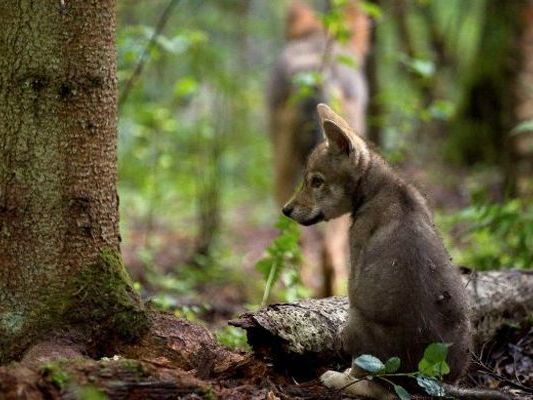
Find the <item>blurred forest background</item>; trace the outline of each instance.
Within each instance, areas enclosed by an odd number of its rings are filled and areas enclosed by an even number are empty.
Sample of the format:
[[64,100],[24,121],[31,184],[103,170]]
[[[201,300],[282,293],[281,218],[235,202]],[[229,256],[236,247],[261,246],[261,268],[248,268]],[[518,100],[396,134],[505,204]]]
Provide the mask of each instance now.
[[[273,200],[272,153],[267,124],[266,86],[274,64],[282,48],[288,0],[124,0],[119,2],[119,75],[120,85],[119,156],[122,247],[127,265],[142,294],[158,306],[194,320],[205,320],[225,344],[243,344],[239,332],[224,327],[225,321],[245,309],[260,305],[270,268],[279,268],[269,301],[289,301],[311,293],[300,284],[298,272],[298,229],[284,220],[278,223],[280,212]],[[361,2],[372,21],[372,42],[365,70],[370,89],[369,134],[385,157],[427,194],[456,264],[474,269],[531,268],[533,259],[533,218],[531,170],[533,147],[533,4],[525,0],[377,0]],[[311,1],[332,31],[339,31],[336,14],[344,1]]]

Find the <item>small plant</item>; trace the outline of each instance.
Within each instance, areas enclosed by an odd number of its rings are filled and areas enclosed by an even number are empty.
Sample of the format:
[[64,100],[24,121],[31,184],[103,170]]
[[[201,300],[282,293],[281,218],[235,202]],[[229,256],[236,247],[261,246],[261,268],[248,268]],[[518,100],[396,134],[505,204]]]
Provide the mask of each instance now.
[[[280,234],[273,241],[266,250],[266,254],[261,260],[256,263],[256,269],[261,272],[266,280],[265,288],[262,301],[262,306],[265,305],[271,293],[273,287],[278,281],[284,271],[292,270],[297,271],[302,259],[301,251],[298,243],[300,235],[299,229],[296,223],[282,215],[275,226],[280,230]],[[286,282],[291,285],[299,285],[299,278],[294,277],[299,275],[292,274],[292,279]]]
[[415,379],[419,386],[423,388],[427,394],[431,396],[442,397],[446,395],[444,388],[441,383],[442,377],[450,372],[446,359],[448,352],[449,344],[443,343],[433,343],[426,348],[423,356],[418,365],[418,371],[409,373],[397,373],[401,364],[401,360],[397,357],[392,357],[384,363],[378,358],[368,354],[362,355],[353,360],[353,364],[358,367],[369,373],[364,379],[375,379],[384,381],[392,385],[398,397],[402,400],[407,400],[412,398],[405,388],[392,382],[389,378],[398,376],[407,377]]
[[44,377],[49,379],[59,390],[64,390],[71,380],[71,377],[69,373],[63,369],[63,366],[61,362],[51,362],[45,364],[41,367],[41,371]]
[[243,329],[231,326],[226,326],[215,333],[216,338],[219,343],[225,346],[233,349],[246,350],[246,351],[250,350],[247,340],[246,332]]

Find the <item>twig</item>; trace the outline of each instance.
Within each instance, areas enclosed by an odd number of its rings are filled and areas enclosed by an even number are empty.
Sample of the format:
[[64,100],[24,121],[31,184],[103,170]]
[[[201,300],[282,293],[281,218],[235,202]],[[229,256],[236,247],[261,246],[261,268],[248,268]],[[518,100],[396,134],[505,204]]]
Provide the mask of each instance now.
[[156,39],[160,34],[168,21],[172,11],[180,0],[170,0],[167,6],[163,12],[150,39],[143,52],[132,74],[128,80],[119,99],[119,108],[123,105],[128,97],[133,85],[142,72],[146,61],[155,44]]
[[495,372],[491,368],[484,364],[478,356],[472,353],[472,357],[475,363],[481,367],[486,373],[514,387],[524,391],[528,393],[533,394],[533,388],[530,388],[523,385],[505,377]]

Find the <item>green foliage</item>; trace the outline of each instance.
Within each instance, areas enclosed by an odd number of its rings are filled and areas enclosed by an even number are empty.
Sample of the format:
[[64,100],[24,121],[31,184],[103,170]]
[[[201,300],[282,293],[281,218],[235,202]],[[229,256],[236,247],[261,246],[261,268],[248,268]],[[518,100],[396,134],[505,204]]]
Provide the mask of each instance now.
[[427,376],[432,377],[441,377],[449,373],[450,371],[449,367],[446,362],[446,358],[448,353],[449,344],[443,343],[433,343],[426,348],[422,359],[418,365],[419,372]]
[[65,389],[67,385],[71,382],[72,378],[68,372],[64,370],[64,366],[62,362],[52,362],[44,364],[39,368],[44,377],[49,380],[60,390]]
[[[283,272],[289,270],[298,271],[301,261],[302,256],[299,244],[300,231],[298,225],[293,221],[281,215],[276,225],[280,232],[279,234],[266,249],[264,257],[256,263],[256,269],[261,272],[266,282],[264,293],[262,301],[262,305],[266,304],[269,297],[274,286],[278,281]],[[299,284],[299,279],[294,279],[290,284],[295,286]],[[292,274],[293,278],[299,275]]]
[[517,198],[503,203],[489,203],[485,201],[478,201],[474,205],[452,214],[440,217],[439,220],[445,231],[451,232],[458,239],[448,238],[452,243],[453,254],[455,262],[460,265],[465,265],[478,270],[486,270],[504,268],[531,268],[533,264],[533,254],[531,250],[533,246],[533,206]]
[[216,338],[219,343],[230,348],[249,351],[250,347],[247,341],[246,331],[240,328],[230,326],[226,326],[215,333]]
[[421,375],[416,377],[417,382],[419,386],[420,386],[431,396],[443,397],[446,394],[444,389],[440,383],[435,379],[431,377]]
[[400,400],[408,400],[411,398],[409,393],[408,393],[406,389],[399,385],[393,385],[395,392],[398,396]]
[[79,400],[104,400],[108,399],[108,397],[104,392],[93,386],[83,386],[77,390],[77,397],[75,397]]
[[382,380],[390,384],[394,387],[395,392],[401,400],[407,400],[411,398],[410,394],[402,386],[394,384],[388,377],[400,376],[412,378],[416,380],[419,386],[423,388],[428,395],[432,396],[441,397],[446,395],[445,391],[440,381],[443,375],[447,374],[450,370],[446,360],[448,353],[449,344],[443,343],[431,343],[425,350],[423,357],[420,361],[416,372],[397,373],[400,367],[401,361],[398,357],[392,357],[384,363],[376,357],[371,355],[365,354],[358,357],[353,360],[353,364],[369,373],[367,379],[374,379]]
[[384,371],[386,373],[394,373],[398,371],[400,367],[401,363],[401,362],[400,358],[396,357],[390,357],[385,364]]
[[340,43],[346,43],[350,37],[350,31],[348,26],[347,26],[343,11],[348,4],[348,0],[335,0],[331,2],[331,8],[328,12],[323,14],[321,17],[322,22],[326,28],[330,36]]
[[354,360],[354,364],[355,364],[364,370],[371,373],[377,373],[381,372],[385,370],[385,365],[377,358],[371,355],[364,354],[358,357]]
[[383,15],[383,11],[381,7],[377,4],[369,1],[360,1],[360,4],[362,9],[367,15],[375,20],[379,21],[381,20]]
[[428,79],[434,76],[436,68],[434,64],[431,60],[424,59],[412,58],[404,54],[400,54],[400,60],[410,71],[416,75],[421,78]]
[[514,135],[522,134],[533,131],[533,119],[529,119],[531,120],[527,120],[523,121],[513,128],[512,133]]
[[292,83],[295,89],[289,100],[292,104],[296,104],[302,100],[314,95],[317,89],[321,85],[323,78],[319,72],[313,71],[308,72],[300,72],[294,75],[292,79]]
[[[236,207],[258,200],[269,196],[270,168],[270,149],[261,113],[264,100],[262,70],[245,68],[246,48],[242,41],[249,36],[258,36],[263,43],[275,42],[262,32],[267,28],[263,21],[247,26],[239,4],[227,2],[183,2],[178,6],[183,10],[172,14],[164,30],[157,36],[154,48],[148,56],[142,73],[134,83],[129,96],[120,109],[119,136],[119,176],[123,232],[126,237],[130,229],[125,223],[141,223],[154,230],[160,225],[178,229],[188,236],[198,235],[201,230],[199,218],[207,198],[218,195],[217,204],[224,209]],[[124,5],[120,13],[128,21],[118,34],[119,64],[118,69],[120,87],[124,88],[154,30],[149,24],[155,24],[166,2],[155,1],[136,4],[133,8]],[[268,31],[272,28],[272,20],[279,7],[266,3],[260,6],[262,17],[269,16]],[[272,59],[275,53],[266,52]],[[227,184],[232,190],[225,190]]]
[[199,288],[209,286],[223,292],[225,287],[229,285],[235,286],[234,290],[240,290],[246,286],[250,288],[249,277],[236,268],[241,259],[239,255],[232,252],[223,242],[214,247],[210,257],[197,256],[192,265],[182,264],[173,272],[163,274],[155,270],[147,273],[148,285],[155,294],[149,298],[154,306],[165,311],[173,311],[177,316],[196,322],[201,322],[201,317],[212,309],[208,300],[201,298],[195,303],[188,305],[183,303],[183,298],[189,299]]

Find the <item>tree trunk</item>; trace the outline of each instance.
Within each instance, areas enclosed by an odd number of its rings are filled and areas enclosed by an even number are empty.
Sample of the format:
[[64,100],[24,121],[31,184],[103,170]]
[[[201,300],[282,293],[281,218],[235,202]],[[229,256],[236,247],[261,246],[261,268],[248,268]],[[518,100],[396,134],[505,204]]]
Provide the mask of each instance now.
[[521,27],[521,35],[518,46],[518,51],[520,55],[520,63],[516,80],[516,99],[517,103],[515,113],[517,119],[520,124],[509,138],[511,150],[510,160],[508,160],[508,175],[509,185],[515,194],[530,198],[533,198],[533,0],[529,0],[522,3],[522,7],[520,11]]
[[0,3],[0,174],[0,363],[19,357],[29,346],[53,332],[73,332],[67,327],[77,325],[78,337],[102,343],[121,338],[135,339],[146,328],[148,323],[138,297],[133,291],[121,261],[119,245],[116,152],[116,100],[115,1],[57,1],[52,3],[21,0]]
[[503,2],[485,1],[484,10],[485,16],[481,22],[482,28],[478,52],[476,58],[484,61],[475,64],[472,73],[462,78],[465,93],[462,100],[457,106],[457,114],[451,122],[448,150],[450,157],[469,165],[479,162],[488,163],[497,163],[503,167],[507,150],[506,135],[516,124],[513,113],[514,101],[512,94],[512,86],[516,73],[513,69],[512,61],[516,56],[515,44],[519,26],[520,1],[511,0]]
[[[339,340],[339,333],[347,318],[348,300],[342,297],[330,297],[332,298],[304,300],[291,304],[275,304],[255,312],[242,314],[238,320],[230,321],[230,325],[246,329],[249,342],[256,352],[278,361],[278,364],[286,367],[302,365],[322,365],[340,362],[346,356],[342,351]],[[533,274],[527,272],[511,271],[481,273],[463,276],[471,302],[472,321],[475,328],[475,342],[480,344],[490,339],[498,329],[507,323],[517,324],[528,319],[530,311],[533,307]]]

